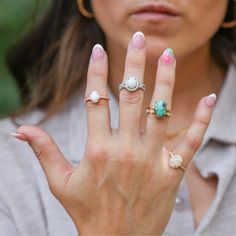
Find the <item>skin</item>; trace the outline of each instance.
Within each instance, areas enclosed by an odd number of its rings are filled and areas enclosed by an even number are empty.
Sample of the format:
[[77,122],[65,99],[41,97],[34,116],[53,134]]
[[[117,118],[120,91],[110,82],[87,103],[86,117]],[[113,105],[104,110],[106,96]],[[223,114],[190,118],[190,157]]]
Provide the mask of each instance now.
[[[174,49],[175,55],[177,62],[176,81],[173,93],[172,110],[175,115],[169,121],[167,133],[173,133],[177,130],[189,126],[197,103],[202,96],[212,93],[219,93],[225,73],[224,71],[217,67],[211,57],[209,49],[212,38],[222,23],[227,9],[227,0],[208,0],[204,1],[194,0],[189,1],[181,0],[170,1],[178,10],[181,14],[180,19],[171,23],[165,23],[147,22],[133,17],[132,14],[136,6],[149,1],[127,0],[93,0],[92,3],[94,13],[98,22],[106,34],[107,48],[110,60],[110,70],[109,83],[113,92],[118,100],[119,96],[117,89],[122,74],[127,42],[132,34],[139,30],[143,32],[147,39],[147,56],[145,78],[145,83],[147,87],[145,98],[143,106],[143,111],[149,105],[153,91],[155,81],[154,79],[156,71],[156,61],[164,49],[170,47]],[[187,183],[190,194],[196,228],[215,196],[217,184],[217,178],[213,177],[209,179],[203,179],[192,162],[186,174]],[[170,150],[174,148],[179,141],[179,136],[171,140],[166,140],[165,146]],[[146,116],[144,112],[142,116],[144,127]],[[195,189],[203,189],[204,196]],[[200,188],[192,188],[197,185]]]
[[[88,137],[84,157],[79,166],[75,168],[65,158],[51,137],[45,131],[33,126],[23,126],[17,129],[17,134],[13,134],[16,138],[28,142],[38,158],[47,178],[51,191],[66,209],[81,234],[124,235],[161,235],[166,227],[174,205],[176,194],[184,173],[180,168],[176,169],[171,168],[168,163],[169,158],[168,153],[169,148],[184,158],[184,164],[194,174],[185,173],[191,183],[195,183],[214,196],[216,185],[202,180],[191,161],[195,153],[200,146],[205,132],[210,121],[215,102],[214,98],[205,96],[220,89],[220,82],[216,81],[225,74],[214,63],[210,57],[209,50],[210,39],[221,23],[225,13],[227,2],[220,0],[170,1],[180,9],[181,17],[170,25],[166,23],[155,25],[149,22],[139,22],[129,17],[129,12],[141,1],[111,0],[93,0],[92,4],[96,18],[106,34],[107,44],[107,53],[97,47],[93,51],[89,65],[85,97],[89,96],[91,91],[96,90],[103,94],[107,94],[107,82],[119,101],[119,129],[111,130],[108,102],[102,99],[97,106],[90,102],[86,103],[88,126]],[[165,99],[176,115],[169,119],[158,120],[151,115],[144,116],[143,111],[147,105],[152,104],[159,99]],[[147,84],[147,90],[144,94],[140,89],[132,93],[124,89],[119,94],[116,87],[121,81],[131,75],[136,76]],[[184,125],[190,126],[184,137],[178,137],[180,144],[166,142],[166,131]],[[161,52],[168,47],[173,47],[177,56],[169,66],[162,62]],[[198,209],[198,202],[193,189],[189,188],[194,209]],[[142,38],[130,37],[138,30],[144,31],[146,38]],[[217,86],[213,88],[207,81],[214,75]],[[207,205],[202,211],[194,213],[197,224]],[[195,84],[201,84],[201,91],[197,90]],[[197,105],[197,109],[189,108]],[[179,65],[176,71],[176,61]],[[107,55],[109,55],[109,69]],[[127,44],[128,50],[126,55]]]

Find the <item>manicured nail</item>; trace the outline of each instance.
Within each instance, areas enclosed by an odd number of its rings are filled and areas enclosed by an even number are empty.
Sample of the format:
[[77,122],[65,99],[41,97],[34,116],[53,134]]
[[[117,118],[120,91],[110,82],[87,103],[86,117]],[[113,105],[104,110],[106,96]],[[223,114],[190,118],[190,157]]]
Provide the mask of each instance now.
[[142,49],[143,49],[146,43],[145,37],[143,33],[141,32],[137,32],[133,35],[132,39],[131,44],[133,48]]
[[27,138],[22,134],[15,133],[11,133],[10,135],[18,139],[19,140],[27,142]]
[[217,97],[216,94],[213,94],[209,95],[207,98],[206,96],[205,102],[206,106],[211,107],[213,107],[215,105]]
[[174,52],[171,48],[167,48],[163,53],[161,57],[161,60],[164,64],[169,65],[173,64],[173,63],[175,59]]
[[104,49],[103,48],[100,44],[96,44],[93,49],[92,52],[92,57],[95,59],[102,59],[104,57],[105,53]]

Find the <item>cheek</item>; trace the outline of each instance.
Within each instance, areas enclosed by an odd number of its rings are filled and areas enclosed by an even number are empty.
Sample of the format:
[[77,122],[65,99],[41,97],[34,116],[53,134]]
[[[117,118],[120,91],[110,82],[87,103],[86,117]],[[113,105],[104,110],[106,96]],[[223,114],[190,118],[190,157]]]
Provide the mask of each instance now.
[[227,0],[189,0],[184,7],[185,9],[185,14],[182,22],[175,34],[170,36],[151,38],[149,43],[148,54],[150,60],[155,58],[157,56],[154,54],[160,54],[165,48],[170,47],[174,48],[176,57],[183,57],[210,43],[211,39],[220,27],[224,19],[227,8]]
[[220,27],[224,19],[227,7],[227,1],[225,0],[203,0],[205,1],[199,0],[193,0],[194,4],[192,4],[193,6],[193,10],[191,14],[189,14],[189,21],[188,30],[194,34],[194,38],[199,33],[198,37],[202,37],[206,40],[212,37]]
[[92,6],[94,14],[95,14],[96,20],[100,26],[107,37],[112,38],[116,37],[118,36],[117,32],[121,32],[125,27],[125,19],[124,10],[125,2],[128,0],[118,0],[120,1],[114,0],[92,0]]
[[209,43],[211,39],[221,26],[224,19],[227,6],[227,0],[203,0],[205,1],[199,0],[192,0],[193,9],[192,14],[189,14],[189,20],[186,26],[186,32],[185,30],[186,39],[184,40],[185,44],[187,40],[190,42],[195,49]]

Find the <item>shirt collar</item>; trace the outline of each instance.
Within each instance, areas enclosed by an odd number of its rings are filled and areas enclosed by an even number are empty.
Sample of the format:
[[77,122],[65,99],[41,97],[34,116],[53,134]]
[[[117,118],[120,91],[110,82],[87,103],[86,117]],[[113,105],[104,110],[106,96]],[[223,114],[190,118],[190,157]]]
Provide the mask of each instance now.
[[231,65],[228,70],[225,81],[222,88],[217,100],[216,106],[213,113],[212,118],[205,136],[205,143],[212,138],[225,143],[236,143],[236,111],[235,107],[236,99],[236,91],[235,93],[236,85],[236,69],[234,65]]
[[236,85],[236,69],[234,65],[231,65],[228,70],[223,86],[217,100],[216,106],[214,110],[210,124],[205,135],[203,143],[201,147],[194,156],[194,161],[202,177],[206,178],[214,174],[218,176],[218,183],[216,196],[210,208],[206,213],[200,223],[197,230],[196,235],[204,234],[203,232],[211,222],[218,210],[223,199],[224,195],[231,180],[234,175],[236,168],[236,161],[235,157],[236,149],[234,144],[236,143],[236,108],[235,110],[236,95],[235,91]]

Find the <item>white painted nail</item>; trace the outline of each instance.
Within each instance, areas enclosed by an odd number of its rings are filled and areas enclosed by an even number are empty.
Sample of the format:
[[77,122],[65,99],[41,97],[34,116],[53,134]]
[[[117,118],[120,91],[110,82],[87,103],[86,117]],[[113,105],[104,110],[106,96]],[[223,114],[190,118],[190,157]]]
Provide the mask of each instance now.
[[213,107],[215,105],[217,97],[216,94],[212,93],[214,94],[211,94],[207,97],[206,98],[205,102],[208,107]]

